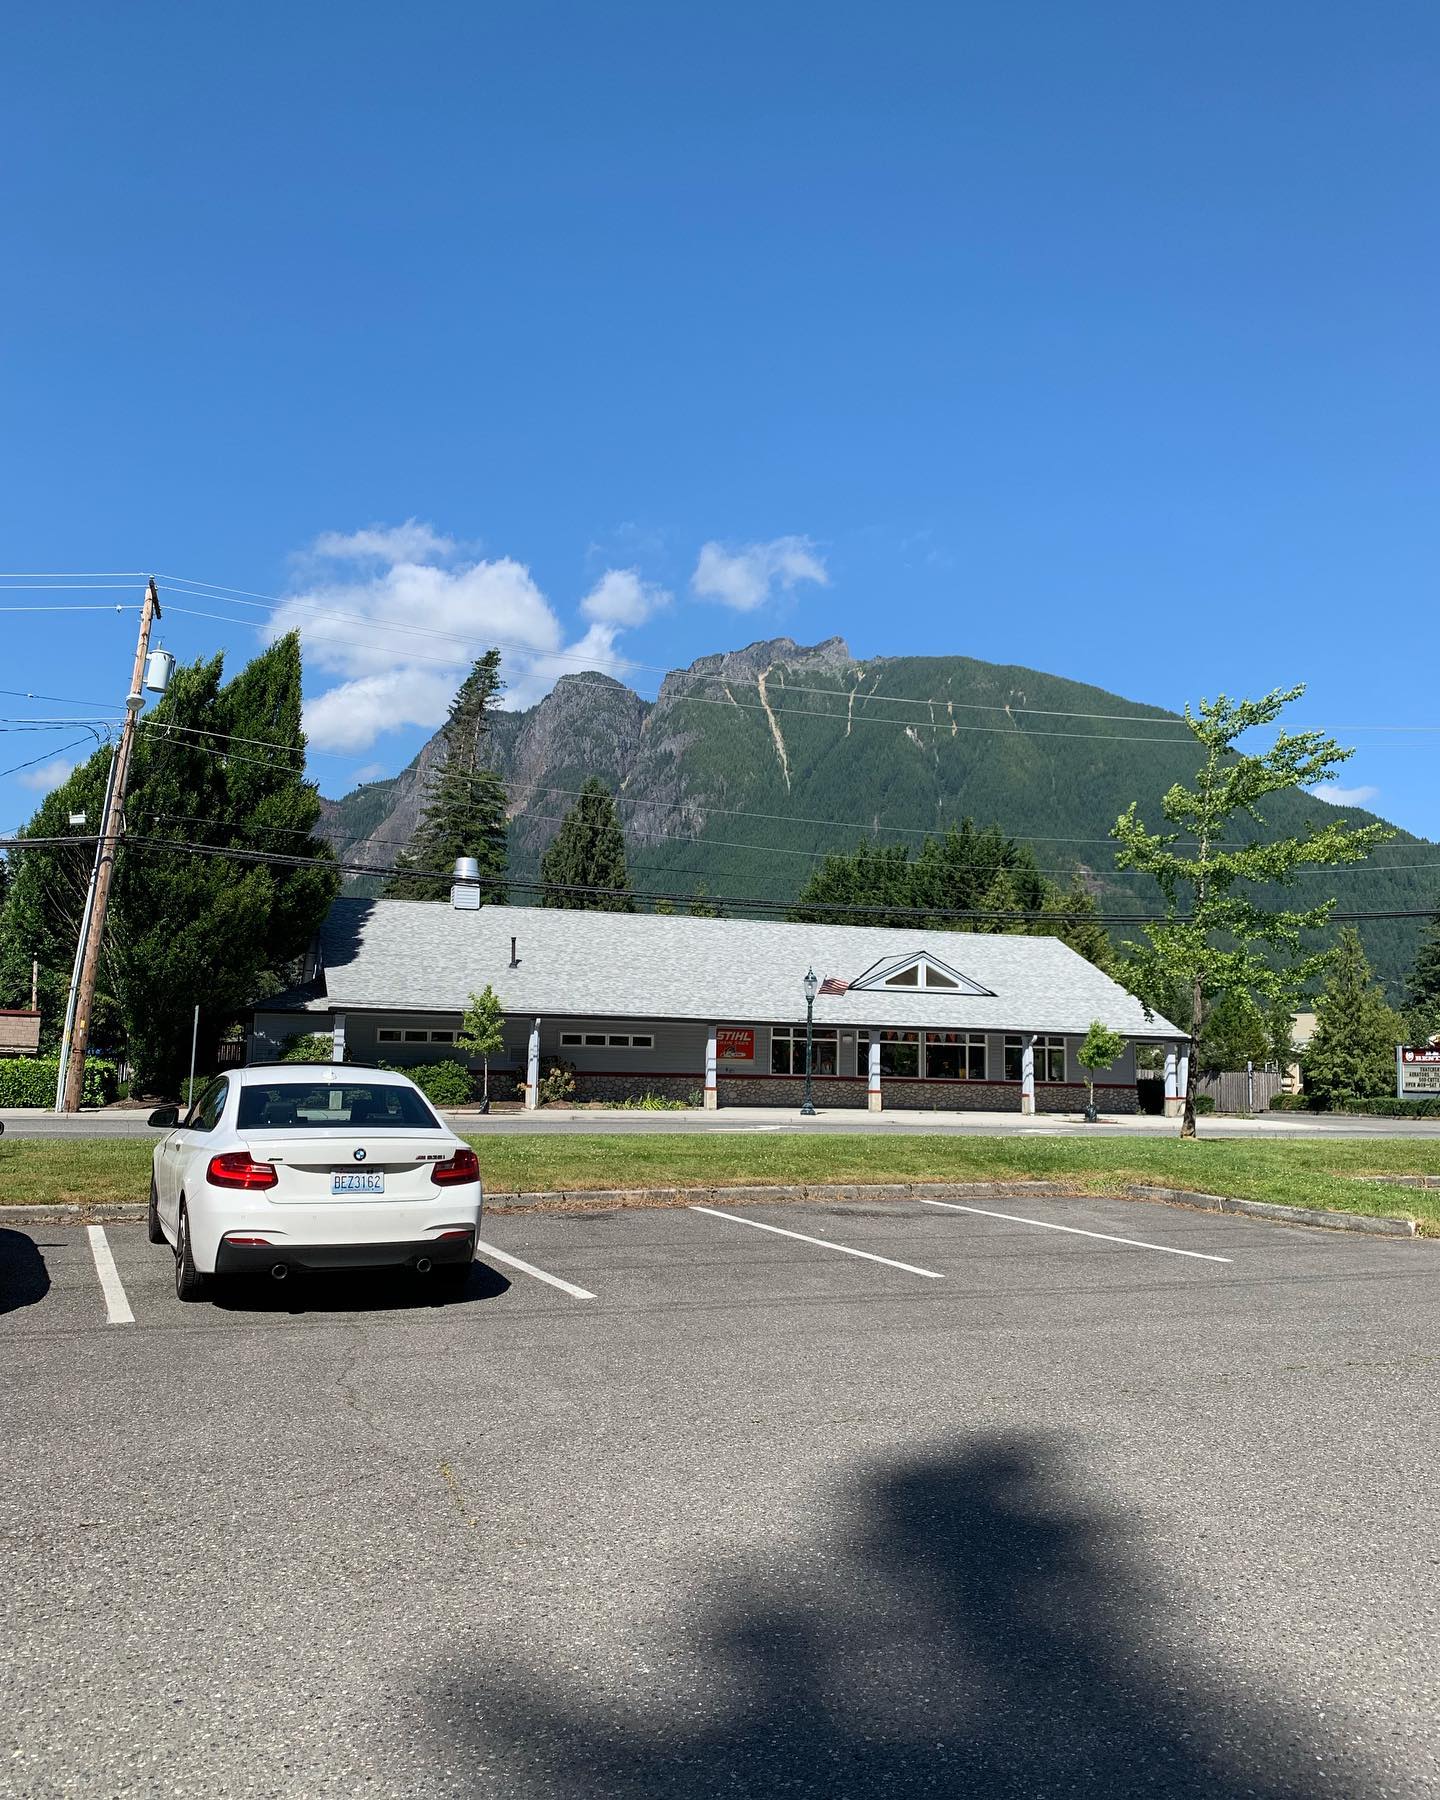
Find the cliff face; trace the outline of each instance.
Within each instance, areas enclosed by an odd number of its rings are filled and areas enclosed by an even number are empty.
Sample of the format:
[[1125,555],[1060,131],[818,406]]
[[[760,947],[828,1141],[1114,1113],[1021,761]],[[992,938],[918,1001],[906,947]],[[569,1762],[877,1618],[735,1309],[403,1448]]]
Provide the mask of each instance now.
[[[621,682],[597,672],[567,675],[532,709],[494,714],[490,735],[493,763],[510,797],[512,870],[521,877],[535,873],[540,857],[587,776],[598,775],[617,794],[628,841],[636,848],[702,832],[713,806],[725,804],[730,784],[687,767],[687,753],[704,735],[715,704],[741,711],[757,706],[758,685],[781,670],[831,676],[850,666],[849,650],[839,637],[807,649],[784,637],[698,660],[688,668],[665,676],[656,702],[647,702]],[[321,831],[347,861],[387,868],[412,835],[421,813],[427,778],[441,747],[437,732],[405,771],[388,781],[372,783],[335,802],[325,800]]]

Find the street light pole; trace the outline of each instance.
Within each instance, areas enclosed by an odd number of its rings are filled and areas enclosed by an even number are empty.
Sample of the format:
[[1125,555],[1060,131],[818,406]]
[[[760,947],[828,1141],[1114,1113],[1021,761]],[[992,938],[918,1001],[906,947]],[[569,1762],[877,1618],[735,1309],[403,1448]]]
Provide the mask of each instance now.
[[808,971],[803,983],[807,1009],[804,1095],[801,1110],[801,1117],[816,1117],[813,1095],[813,1006],[818,987],[818,981],[812,966]]

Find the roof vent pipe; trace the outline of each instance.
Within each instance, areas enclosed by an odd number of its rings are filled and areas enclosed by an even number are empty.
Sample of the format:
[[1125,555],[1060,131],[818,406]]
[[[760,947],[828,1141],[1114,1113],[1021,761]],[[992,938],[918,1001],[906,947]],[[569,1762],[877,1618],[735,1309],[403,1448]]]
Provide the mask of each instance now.
[[518,966],[517,937],[512,935],[511,940],[511,946],[510,967],[514,968]]
[[452,906],[458,910],[478,910],[480,905],[479,870],[478,860],[472,856],[463,856],[455,858],[451,899]]

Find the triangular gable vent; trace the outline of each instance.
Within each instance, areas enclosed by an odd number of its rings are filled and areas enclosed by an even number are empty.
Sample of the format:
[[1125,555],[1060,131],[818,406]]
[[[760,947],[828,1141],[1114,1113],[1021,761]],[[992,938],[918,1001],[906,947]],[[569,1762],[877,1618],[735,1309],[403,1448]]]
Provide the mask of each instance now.
[[972,996],[994,997],[993,992],[927,952],[918,952],[877,964],[850,983],[850,990],[913,992],[918,990]]

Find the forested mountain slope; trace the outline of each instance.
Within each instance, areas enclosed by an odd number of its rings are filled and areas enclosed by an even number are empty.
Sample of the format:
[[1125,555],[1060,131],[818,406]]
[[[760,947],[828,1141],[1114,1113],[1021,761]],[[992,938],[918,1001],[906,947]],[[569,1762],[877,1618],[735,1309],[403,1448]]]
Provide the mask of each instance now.
[[[1143,883],[1114,871],[1108,828],[1132,799],[1152,826],[1160,823],[1160,797],[1173,782],[1191,780],[1198,759],[1173,714],[1062,677],[960,657],[877,658],[857,663],[839,638],[806,649],[783,637],[701,660],[666,677],[653,704],[599,673],[567,676],[534,709],[497,715],[492,734],[495,767],[507,784],[512,806],[512,870],[527,879],[586,775],[598,774],[617,791],[637,889],[687,894],[702,882],[712,894],[791,898],[824,851],[852,847],[861,836],[914,843],[967,815],[1031,842],[1039,864],[1062,880],[1082,870],[1105,911],[1137,912],[1154,899]],[[1345,910],[1400,910],[1434,905],[1440,892],[1440,857],[1429,843],[1402,832],[1365,866],[1307,877],[1296,895],[1338,895]],[[433,741],[404,773],[328,804],[324,830],[348,858],[385,867],[412,831]],[[1376,968],[1393,988],[1412,960],[1419,929],[1415,921],[1376,921],[1363,928]],[[1312,818],[1375,816],[1294,794],[1268,805],[1266,827],[1288,834]]]

